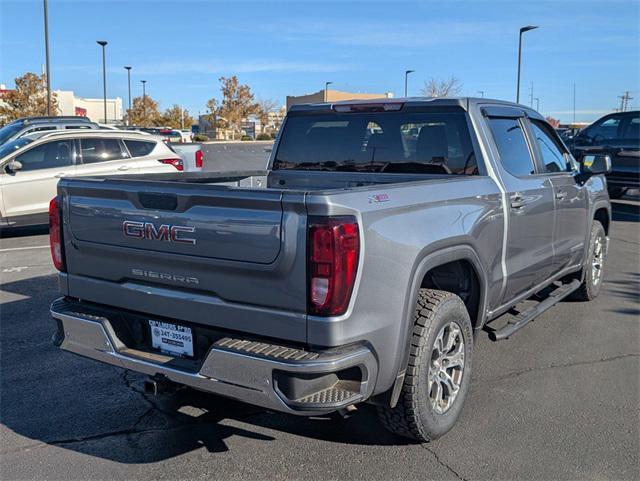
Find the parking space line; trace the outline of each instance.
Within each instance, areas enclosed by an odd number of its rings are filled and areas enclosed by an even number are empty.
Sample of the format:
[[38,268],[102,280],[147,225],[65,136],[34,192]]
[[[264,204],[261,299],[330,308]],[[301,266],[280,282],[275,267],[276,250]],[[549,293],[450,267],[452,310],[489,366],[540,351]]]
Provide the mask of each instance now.
[[6,252],[17,251],[26,250],[39,249],[50,248],[50,246],[48,245],[44,245],[42,246],[34,246],[24,247],[14,248],[0,249],[0,252]]

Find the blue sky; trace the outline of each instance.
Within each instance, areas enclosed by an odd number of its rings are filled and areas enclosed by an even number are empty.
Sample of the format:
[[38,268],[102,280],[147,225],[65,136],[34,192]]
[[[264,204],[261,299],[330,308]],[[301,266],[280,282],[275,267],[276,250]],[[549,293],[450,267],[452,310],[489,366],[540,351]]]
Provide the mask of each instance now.
[[[269,98],[284,104],[286,95],[298,95],[322,89],[325,81],[333,81],[333,89],[402,94],[404,70],[411,69],[409,94],[418,95],[425,79],[456,75],[463,84],[463,95],[476,95],[482,89],[487,97],[514,100],[518,28],[531,23],[542,28],[524,35],[521,101],[528,104],[531,81],[542,113],[564,120],[571,120],[573,82],[577,84],[577,120],[592,120],[620,105],[619,95],[628,89],[635,98],[629,104],[636,109],[640,104],[639,74],[640,70],[640,1],[527,1],[505,0],[481,1],[292,1],[286,2],[212,1],[91,1],[49,0],[52,87],[87,97],[102,97],[101,58],[96,39],[107,39],[108,95],[127,99],[126,65],[132,65],[133,96],[141,95],[140,79],[147,80],[147,93],[160,102],[163,108],[179,103],[194,113],[205,112],[206,99],[219,96],[218,76],[237,75],[242,83],[248,83],[258,98]],[[39,72],[44,61],[42,0],[0,0],[0,82],[12,87],[14,78],[29,70]]]

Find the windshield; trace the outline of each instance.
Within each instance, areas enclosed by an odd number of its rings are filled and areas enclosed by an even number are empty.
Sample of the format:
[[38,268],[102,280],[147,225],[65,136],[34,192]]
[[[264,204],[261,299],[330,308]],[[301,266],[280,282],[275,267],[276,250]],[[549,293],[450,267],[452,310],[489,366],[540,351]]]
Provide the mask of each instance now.
[[23,127],[22,123],[10,123],[0,129],[0,145],[5,143],[7,140],[20,131]]
[[26,137],[21,137],[21,138],[8,142],[0,146],[0,159],[2,159],[15,151],[28,144],[34,140]]
[[392,112],[293,114],[286,121],[272,169],[315,170],[363,172],[418,173],[471,175],[479,174],[464,112]]

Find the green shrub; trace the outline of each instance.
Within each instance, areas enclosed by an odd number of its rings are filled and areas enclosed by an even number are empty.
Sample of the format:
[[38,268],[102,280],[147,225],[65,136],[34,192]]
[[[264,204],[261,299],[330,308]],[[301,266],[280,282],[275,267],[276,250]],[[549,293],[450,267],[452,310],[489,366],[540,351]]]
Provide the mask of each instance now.
[[277,139],[276,138],[276,133],[274,132],[273,131],[270,135],[270,139],[273,140]]
[[266,133],[260,133],[256,138],[256,140],[260,141],[263,140],[270,140],[272,139],[271,135],[270,135]]
[[243,135],[241,139],[241,141],[252,141],[255,140],[251,137],[247,135]]
[[209,141],[209,137],[205,135],[201,134],[196,134],[193,139],[197,142],[204,142]]

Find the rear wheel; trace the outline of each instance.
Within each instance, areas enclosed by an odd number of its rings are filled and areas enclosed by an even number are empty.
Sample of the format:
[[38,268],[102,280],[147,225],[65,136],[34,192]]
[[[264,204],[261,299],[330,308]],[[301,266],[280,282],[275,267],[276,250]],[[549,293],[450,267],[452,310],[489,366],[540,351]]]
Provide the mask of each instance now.
[[578,301],[590,301],[596,298],[600,292],[604,276],[604,272],[606,248],[606,237],[604,229],[602,225],[599,221],[594,221],[591,229],[587,262],[585,266],[584,280],[580,287],[572,293],[571,298]]
[[472,327],[466,307],[460,297],[448,292],[428,289],[421,289],[418,296],[409,362],[399,401],[395,407],[378,407],[378,413],[382,424],[391,432],[423,442],[438,438],[450,430],[454,425],[460,415],[468,390],[471,373],[473,340]]
[[626,195],[628,188],[624,187],[620,187],[609,186],[608,191],[610,198],[614,199],[618,199]]

